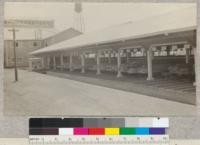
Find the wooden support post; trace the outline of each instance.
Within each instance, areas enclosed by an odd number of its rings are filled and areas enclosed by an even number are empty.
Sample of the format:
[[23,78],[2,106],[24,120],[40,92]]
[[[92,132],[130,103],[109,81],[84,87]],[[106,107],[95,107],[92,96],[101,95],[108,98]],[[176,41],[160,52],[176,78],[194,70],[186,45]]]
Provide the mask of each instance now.
[[[196,86],[196,79],[198,74],[197,69],[197,62],[198,64],[197,60],[198,62],[197,57],[197,53],[196,55],[197,51],[197,48],[193,48],[195,47],[191,48],[194,49],[194,66],[193,64],[194,73],[195,77],[194,78],[193,86]],[[196,87],[196,89],[197,89],[197,88]]]
[[44,56],[43,61],[43,68],[46,69],[47,67],[47,56]]
[[83,52],[81,55],[81,73],[85,73],[85,54]]
[[61,71],[63,71],[64,67],[63,54],[61,54],[60,57],[60,63]]
[[53,56],[53,69],[56,70],[56,56]]
[[97,51],[96,56],[97,67],[97,71],[96,74],[99,75],[101,74],[100,64],[101,66],[100,61],[100,51]]
[[29,59],[29,71],[32,71],[33,70],[32,61],[33,60]]
[[70,57],[69,55],[70,59],[69,65],[69,69],[72,73],[73,69],[73,53],[70,53]]
[[152,50],[150,47],[147,51],[147,63],[148,75],[147,80],[150,80],[148,81],[155,79],[153,77],[152,64],[153,55]]
[[43,57],[41,57],[41,68],[44,69],[45,69],[45,56]]
[[186,60],[185,58],[186,64],[189,64],[190,58],[190,45],[188,44],[186,45],[184,45],[184,47],[186,51]]
[[117,78],[118,78],[122,77],[121,68],[121,50],[119,48],[117,55]]
[[47,69],[50,69],[50,56],[47,56]]
[[111,53],[113,52],[109,51],[108,56],[108,60],[109,66],[111,63]]

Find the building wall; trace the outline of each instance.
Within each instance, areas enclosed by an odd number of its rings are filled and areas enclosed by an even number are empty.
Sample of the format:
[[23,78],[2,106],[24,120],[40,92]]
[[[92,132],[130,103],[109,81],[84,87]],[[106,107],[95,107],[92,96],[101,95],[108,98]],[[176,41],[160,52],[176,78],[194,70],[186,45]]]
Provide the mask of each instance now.
[[[77,36],[81,34],[81,32],[74,30],[76,29],[70,28],[55,35],[42,40],[19,40],[18,39],[16,48],[17,58],[17,65],[20,67],[28,67],[28,58],[30,57],[29,53],[33,51],[53,44],[58,43],[65,40],[70,39]],[[4,67],[9,68],[14,66],[14,61],[13,63],[14,58],[13,51],[13,41],[11,40],[5,40],[4,43],[5,43],[4,48]]]
[[[17,61],[17,65],[20,67],[28,67],[28,63],[29,53],[35,50],[42,48],[42,41],[40,40],[19,40],[17,41],[16,42],[16,49]],[[13,42],[12,40],[5,40],[4,43],[4,64],[6,68],[13,67],[14,65]]]

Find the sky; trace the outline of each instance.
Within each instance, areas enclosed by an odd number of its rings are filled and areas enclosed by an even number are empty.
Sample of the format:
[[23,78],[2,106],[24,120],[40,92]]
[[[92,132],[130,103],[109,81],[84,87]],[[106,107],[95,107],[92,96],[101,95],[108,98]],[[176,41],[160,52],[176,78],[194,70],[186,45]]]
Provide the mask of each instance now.
[[[115,25],[131,21],[135,21],[162,14],[180,9],[183,9],[189,7],[194,7],[196,10],[196,4],[192,3],[86,3],[86,2],[82,4],[83,9],[81,14],[84,20],[85,28],[85,33],[86,33]],[[54,3],[46,2],[42,3],[42,2],[38,3],[24,2],[5,2],[5,9],[4,13],[5,15],[5,19],[47,19],[55,21],[55,29],[49,29],[41,30],[44,38],[55,34],[68,28],[73,27],[74,21],[74,3],[58,3],[52,2]],[[19,29],[20,31],[16,34],[17,39],[34,39],[35,35],[35,29]],[[4,31],[4,39],[11,39],[12,37],[11,33],[6,28]]]

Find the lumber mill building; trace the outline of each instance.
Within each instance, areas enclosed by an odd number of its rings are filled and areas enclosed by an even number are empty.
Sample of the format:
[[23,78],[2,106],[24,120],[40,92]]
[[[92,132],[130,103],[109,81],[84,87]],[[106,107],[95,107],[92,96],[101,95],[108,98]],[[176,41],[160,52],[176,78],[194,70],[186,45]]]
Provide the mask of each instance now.
[[[187,78],[192,81],[189,83],[191,89],[182,93],[178,92],[179,96],[175,100],[173,97],[177,92],[166,92],[168,95],[167,99],[178,101],[191,104],[195,104],[195,86],[195,63],[196,37],[196,31],[197,27],[196,20],[196,14],[195,10],[191,8],[189,8],[182,10],[182,9],[175,12],[167,13],[163,15],[151,17],[140,21],[133,21],[105,28],[98,31],[82,34],[81,35],[65,41],[32,52],[31,54],[43,60],[42,63],[44,69],[51,71],[56,70],[61,72],[72,71],[80,71],[80,73],[87,73],[87,71],[95,71],[97,75],[99,75],[105,72],[111,72],[118,78],[128,74],[130,75],[141,74],[145,77],[146,83],[151,82],[156,82],[158,75],[160,79],[165,79],[172,75]],[[154,93],[159,91],[154,89]]]

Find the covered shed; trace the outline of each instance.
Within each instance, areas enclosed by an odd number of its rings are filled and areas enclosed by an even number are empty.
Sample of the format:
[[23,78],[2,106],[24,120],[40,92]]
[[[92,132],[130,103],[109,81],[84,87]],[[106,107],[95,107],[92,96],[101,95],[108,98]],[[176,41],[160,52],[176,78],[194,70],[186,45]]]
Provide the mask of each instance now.
[[[166,58],[169,60],[178,60],[184,58],[184,63],[188,65],[191,61],[194,62],[194,57],[196,46],[196,31],[197,27],[196,16],[196,10],[192,8],[181,9],[164,14],[137,21],[133,21],[105,28],[97,31],[86,33],[68,40],[44,48],[33,52],[31,54],[44,59],[44,67],[47,69],[69,69],[71,72],[75,69],[81,69],[82,74],[87,69],[96,70],[96,74],[101,74],[101,70],[111,70],[117,72],[117,77],[121,77],[123,72],[127,72],[147,73],[147,80],[153,80],[154,78],[153,74],[160,70],[165,71],[166,66],[159,62]],[[134,64],[129,66],[130,62],[134,62],[135,60],[140,61],[140,66],[135,68]],[[154,65],[154,61],[158,58],[157,64]],[[193,68],[193,63],[189,65]],[[160,66],[157,70],[156,66]],[[174,61],[170,62],[174,64]]]

